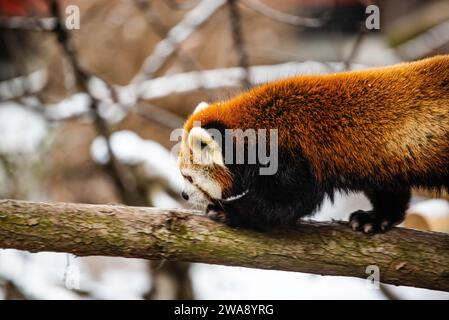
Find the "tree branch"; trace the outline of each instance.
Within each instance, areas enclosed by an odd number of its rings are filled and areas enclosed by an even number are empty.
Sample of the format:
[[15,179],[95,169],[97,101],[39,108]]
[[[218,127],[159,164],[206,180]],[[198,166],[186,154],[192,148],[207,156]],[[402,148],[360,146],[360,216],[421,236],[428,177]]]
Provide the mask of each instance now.
[[167,37],[159,42],[150,56],[146,58],[137,75],[133,78],[132,83],[139,83],[154,76],[160,69],[164,67],[170,57],[174,55],[179,45],[193,33],[215,13],[225,2],[225,0],[202,0],[198,5],[186,14],[180,22],[168,31]]
[[380,281],[384,283],[449,291],[449,235],[441,233],[422,232],[408,229],[396,228],[383,235],[369,236],[354,232],[342,223],[303,222],[294,229],[277,230],[269,233],[261,233],[240,229],[233,229],[210,220],[194,211],[116,206],[55,203],[51,204],[9,200],[1,200],[0,205],[0,247],[27,250],[33,252],[44,251],[70,252],[80,256],[99,255],[196,262],[267,269],[285,270],[318,274],[367,278],[366,269],[367,265],[377,265],[380,271]]

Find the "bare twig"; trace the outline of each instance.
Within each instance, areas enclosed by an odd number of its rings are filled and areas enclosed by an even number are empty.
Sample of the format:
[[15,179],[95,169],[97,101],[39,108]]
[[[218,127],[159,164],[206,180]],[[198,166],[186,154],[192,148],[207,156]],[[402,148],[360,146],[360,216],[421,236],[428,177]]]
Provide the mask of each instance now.
[[354,58],[358,52],[358,51],[360,48],[362,41],[363,40],[366,33],[363,29],[360,29],[360,30],[357,35],[355,40],[347,57],[343,62],[345,70],[348,70]]
[[183,0],[179,1],[175,0],[167,0],[167,4],[168,4],[170,8],[177,10],[183,10],[192,8],[197,2],[197,0]]
[[165,25],[162,21],[160,17],[157,13],[154,13],[151,7],[151,1],[149,0],[134,0],[134,3],[137,8],[145,15],[146,19],[150,26],[156,33],[160,38],[164,38],[170,30],[168,26]]
[[227,0],[229,12],[229,18],[231,27],[232,37],[233,37],[235,50],[237,54],[238,62],[239,66],[244,70],[244,77],[242,83],[245,87],[250,87],[251,83],[250,81],[249,68],[249,61],[247,53],[245,46],[245,42],[243,38],[243,34],[241,18],[239,9],[236,0]]
[[[159,15],[151,10],[150,3],[148,0],[135,0],[134,2],[138,9],[144,14],[149,25],[158,35],[161,38],[165,38],[170,31],[169,27],[164,24],[159,17]],[[184,72],[194,70],[200,70],[202,69],[201,65],[194,56],[184,51],[181,55],[181,50],[177,49],[173,54],[178,60]],[[204,79],[198,78],[198,82],[202,86],[198,89],[204,92],[203,85]],[[207,95],[207,91],[203,93]],[[137,104],[137,100],[135,104]]]
[[279,11],[257,0],[240,0],[241,3],[247,7],[257,12],[274,20],[279,22],[297,26],[301,26],[305,27],[314,28],[322,27],[327,22],[331,12],[326,12],[322,17],[318,18],[304,17],[288,14],[284,12]]
[[[149,25],[156,33],[162,39],[166,37],[170,30],[170,28],[163,23],[160,18],[159,15],[153,12],[150,7],[150,2],[147,0],[135,0],[134,2],[137,8],[144,14]],[[184,71],[187,71],[197,69],[201,69],[199,64],[192,56],[185,52],[181,55],[178,49],[173,54],[180,62],[182,64]]]
[[449,21],[445,21],[427,30],[407,41],[398,45],[396,49],[401,56],[410,59],[416,59],[424,57],[428,55],[439,48],[441,48],[445,45],[449,43]]
[[179,44],[189,37],[195,30],[205,22],[224,4],[226,0],[202,0],[196,7],[186,14],[184,18],[174,27],[167,33],[167,37],[159,42],[156,46],[152,54],[146,59],[137,75],[133,78],[132,83],[140,82],[146,79],[151,78],[161,69],[174,54],[178,48]]
[[136,106],[131,110],[143,118],[149,121],[155,122],[164,126],[168,128],[174,129],[181,128],[184,122],[184,119],[173,113],[162,108],[153,105],[148,103],[140,103],[140,106]]

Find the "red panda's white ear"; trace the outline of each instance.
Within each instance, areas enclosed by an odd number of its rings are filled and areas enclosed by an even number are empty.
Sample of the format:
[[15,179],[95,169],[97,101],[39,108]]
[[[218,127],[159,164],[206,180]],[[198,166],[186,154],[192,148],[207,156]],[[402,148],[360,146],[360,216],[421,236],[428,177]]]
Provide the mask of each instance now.
[[209,164],[214,164],[224,166],[223,156],[219,145],[206,130],[200,127],[193,127],[190,131],[188,137],[188,146],[192,152],[194,163],[206,165]]
[[205,102],[200,102],[196,107],[193,112],[194,114],[199,112],[203,110],[209,106],[209,104]]

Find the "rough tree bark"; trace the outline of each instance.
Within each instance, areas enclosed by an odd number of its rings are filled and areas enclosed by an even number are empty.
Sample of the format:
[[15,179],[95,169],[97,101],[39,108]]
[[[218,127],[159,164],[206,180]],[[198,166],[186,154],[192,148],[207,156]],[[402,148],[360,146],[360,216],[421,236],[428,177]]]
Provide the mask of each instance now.
[[210,220],[194,211],[101,205],[51,203],[38,203],[3,199],[0,203],[0,247],[27,250],[32,252],[43,251],[69,252],[80,256],[99,255],[196,262],[267,269],[285,270],[327,275],[348,276],[366,278],[366,266],[375,264],[380,270],[380,281],[385,283],[449,291],[449,234],[425,232],[399,228],[395,228],[386,234],[370,236],[354,232],[341,223],[302,222],[296,228],[279,230],[268,233],[259,233],[246,230],[233,229]]

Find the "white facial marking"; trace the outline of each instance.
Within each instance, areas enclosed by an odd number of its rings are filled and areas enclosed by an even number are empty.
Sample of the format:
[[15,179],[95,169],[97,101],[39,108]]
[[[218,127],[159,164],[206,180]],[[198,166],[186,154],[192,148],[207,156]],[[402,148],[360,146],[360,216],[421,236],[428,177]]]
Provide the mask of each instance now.
[[[183,169],[182,172],[183,175],[191,177],[194,182],[188,184],[193,185],[195,191],[202,193],[195,185],[199,187],[202,190],[207,193],[207,195],[214,199],[221,199],[222,195],[222,187],[215,181],[201,171],[189,169]],[[190,195],[186,190],[185,192],[189,195],[190,199]]]
[[184,192],[189,196],[188,201],[195,205],[202,206],[206,206],[210,201],[196,186],[191,183],[186,179],[184,179],[184,185],[183,192]]

